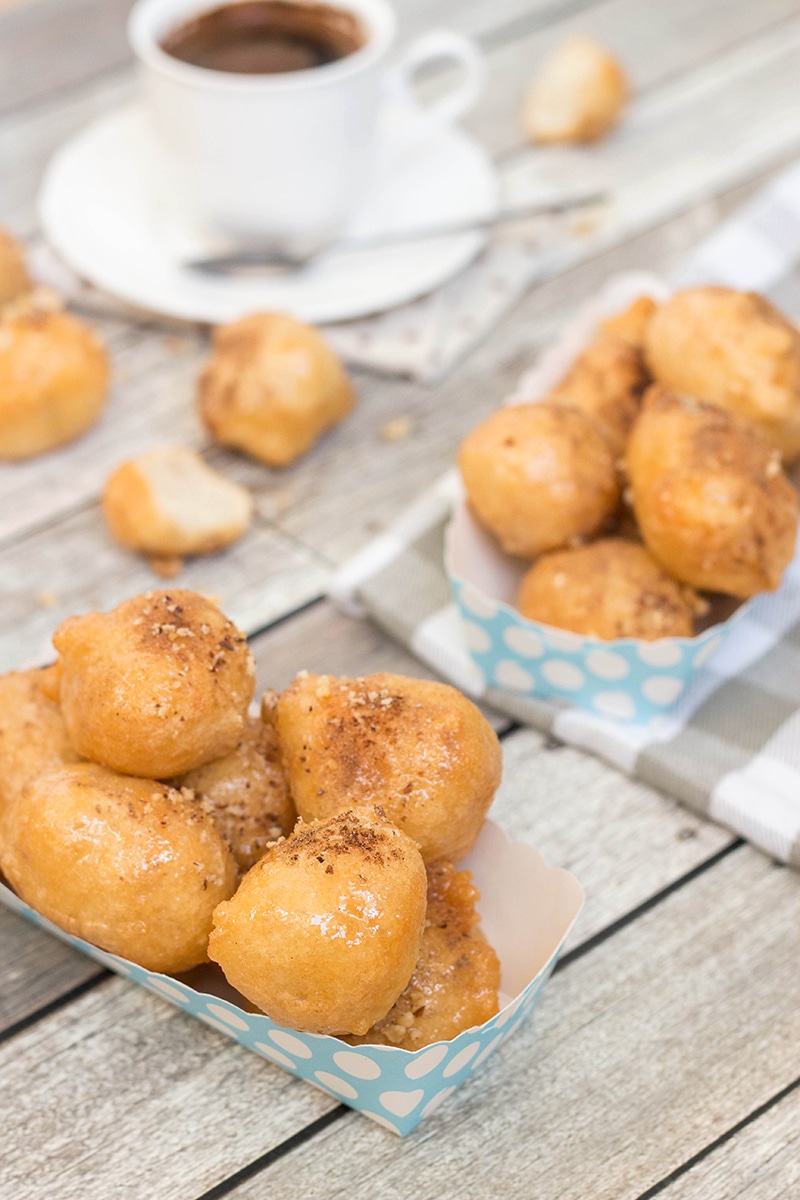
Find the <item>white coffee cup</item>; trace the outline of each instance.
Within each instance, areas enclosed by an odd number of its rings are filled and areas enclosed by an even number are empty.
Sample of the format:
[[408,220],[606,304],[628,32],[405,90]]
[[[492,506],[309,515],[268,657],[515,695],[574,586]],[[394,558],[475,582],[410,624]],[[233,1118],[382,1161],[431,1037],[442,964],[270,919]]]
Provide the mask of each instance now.
[[[445,31],[427,34],[413,43],[394,67],[386,65],[396,37],[396,18],[388,0],[329,0],[332,6],[355,14],[365,31],[364,45],[351,54],[321,66],[279,74],[245,75],[193,66],[166,53],[159,45],[165,36],[188,19],[237,0],[138,0],[129,17],[128,38],[140,65],[147,113],[163,167],[187,214],[211,232],[241,244],[270,242],[304,254],[334,238],[359,204],[374,165],[380,114],[390,105],[413,113],[410,125],[419,132],[457,119],[471,107],[481,90],[484,72],[482,53],[469,38]],[[449,58],[462,68],[462,82],[433,105],[423,108],[415,104],[411,85],[414,73],[428,61]]]

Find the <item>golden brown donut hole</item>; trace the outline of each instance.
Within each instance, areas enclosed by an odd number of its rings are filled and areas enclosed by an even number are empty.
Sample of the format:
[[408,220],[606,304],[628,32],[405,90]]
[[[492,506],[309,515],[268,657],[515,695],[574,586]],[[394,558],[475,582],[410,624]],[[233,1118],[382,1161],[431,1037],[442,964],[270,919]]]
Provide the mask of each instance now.
[[723,287],[703,287],[678,292],[662,305],[649,324],[646,336],[646,358],[657,382],[673,390],[706,400],[757,425],[788,462],[800,456],[800,331],[762,296]]
[[254,664],[243,635],[210,600],[188,590],[152,591],[130,599],[108,613],[92,613],[67,619],[56,631],[52,641],[59,655],[61,707],[71,742],[80,755],[123,773],[161,779],[170,778],[231,752],[243,734],[248,705],[254,691]]
[[619,487],[613,454],[600,432],[585,415],[572,408],[544,403],[509,406],[497,411],[468,435],[460,450],[459,463],[469,503],[479,522],[495,535],[506,553],[530,558],[595,533],[615,510],[619,500]]
[[781,468],[779,451],[752,425],[715,406],[673,393],[662,387],[650,388],[627,445],[627,464],[633,507],[641,533],[649,550],[673,577],[702,590],[725,593],[744,599],[763,591],[775,590],[794,553],[798,519],[798,496]]
[[500,781],[502,758],[497,737],[476,706],[457,690],[445,684],[382,673],[355,679],[303,674],[279,697],[275,719],[293,798],[303,819],[326,818],[353,805],[379,803],[386,816],[418,844],[426,863],[442,857],[458,862],[473,846]]
[[109,363],[101,342],[90,328],[69,314],[37,307],[34,297],[30,305],[19,303],[4,310],[0,316],[0,459],[25,459],[70,442],[97,421],[106,400],[109,381]]
[[523,577],[517,597],[517,608],[526,618],[581,634],[609,640],[628,637],[653,640],[663,637],[691,637],[694,633],[694,621],[698,608],[698,598],[691,590],[675,581],[641,544],[618,539],[603,539],[588,546],[553,552],[540,558]]
[[2,856],[2,870],[22,899],[65,931],[153,971],[179,972],[205,961],[213,908],[235,890],[234,859],[209,817],[181,793],[152,780],[122,776],[94,764],[80,763],[45,772],[10,806],[7,818],[8,844]]
[[229,983],[280,1025],[322,1034],[363,1033],[385,1016],[408,982],[418,958],[425,917],[426,878],[424,865],[415,844],[374,809],[361,807],[322,822],[298,826],[290,838],[271,847],[245,877],[233,898],[216,908],[208,955],[220,965]]

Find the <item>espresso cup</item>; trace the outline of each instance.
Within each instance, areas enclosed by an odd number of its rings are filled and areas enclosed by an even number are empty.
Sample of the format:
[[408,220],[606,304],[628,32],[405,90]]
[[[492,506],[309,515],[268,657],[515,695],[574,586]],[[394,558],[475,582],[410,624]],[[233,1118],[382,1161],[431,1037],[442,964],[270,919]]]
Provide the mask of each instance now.
[[[146,111],[162,171],[186,213],[203,228],[238,245],[277,245],[306,255],[336,238],[364,195],[374,168],[382,118],[390,110],[389,126],[402,109],[402,124],[418,137],[467,113],[480,92],[485,72],[481,53],[470,39],[445,31],[427,34],[415,41],[392,67],[387,64],[396,39],[396,16],[387,0],[335,0],[333,7],[354,14],[363,29],[363,45],[344,57],[315,67],[276,74],[241,74],[195,66],[171,56],[160,45],[166,35],[188,20],[221,5],[220,0],[138,0],[129,17],[128,38],[140,67]],[[429,61],[447,59],[462,68],[460,82],[437,102],[423,108],[413,99],[413,75]]]

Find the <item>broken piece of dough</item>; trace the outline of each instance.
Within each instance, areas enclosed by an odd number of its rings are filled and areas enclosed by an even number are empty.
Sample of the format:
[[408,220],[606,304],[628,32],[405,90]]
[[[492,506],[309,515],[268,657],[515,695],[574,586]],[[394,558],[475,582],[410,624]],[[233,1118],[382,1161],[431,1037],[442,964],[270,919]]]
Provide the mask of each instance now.
[[253,504],[249,492],[206,465],[196,453],[183,446],[165,446],[154,448],[121,465],[108,479],[103,496],[103,511],[113,536],[125,546],[160,559],[176,556],[209,554],[230,544],[243,534],[250,521]]
[[607,133],[616,122],[627,100],[628,88],[625,74],[616,59],[598,43],[586,37],[574,37],[562,44],[548,59],[524,98],[522,118],[524,129],[529,141],[545,143],[594,141]]

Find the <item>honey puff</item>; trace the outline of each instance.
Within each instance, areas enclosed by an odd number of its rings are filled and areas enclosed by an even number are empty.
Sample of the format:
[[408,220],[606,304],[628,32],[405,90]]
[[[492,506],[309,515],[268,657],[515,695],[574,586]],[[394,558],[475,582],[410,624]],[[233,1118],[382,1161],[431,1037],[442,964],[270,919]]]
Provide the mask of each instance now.
[[157,972],[179,972],[204,962],[214,907],[234,892],[236,864],[211,818],[186,795],[152,780],[122,776],[94,764],[78,763],[46,771],[10,804],[6,818],[7,844],[0,859],[3,872],[23,900],[67,932]]
[[628,443],[627,464],[633,507],[645,543],[654,556],[673,577],[698,589],[725,593],[744,599],[761,592],[776,590],[794,553],[798,521],[798,496],[781,468],[780,453],[756,427],[715,406],[653,386],[649,391]]
[[0,459],[17,460],[28,458],[68,443],[80,435],[98,419],[106,401],[109,384],[109,361],[100,340],[89,327],[66,312],[58,311],[59,299],[48,292],[40,291],[25,296],[0,310]]
[[363,1033],[385,1016],[407,984],[418,959],[426,909],[426,873],[421,857],[413,841],[383,818],[379,809],[360,806],[323,822],[300,824],[290,838],[271,847],[243,880],[233,898],[216,908],[208,954],[222,969],[229,983],[278,1024],[318,1034]]
[[215,330],[212,355],[201,375],[198,387],[198,399],[201,415],[212,436],[223,445],[235,447],[273,467],[286,466],[308,451],[322,434],[342,420],[355,406],[354,390],[342,364],[321,335],[313,328],[280,313],[255,313]]
[[654,640],[664,637],[692,637],[695,618],[703,609],[703,603],[692,589],[675,581],[641,544],[616,538],[607,538],[583,547],[553,552],[538,559],[521,580],[516,607],[526,618],[580,634],[610,640],[629,637]]
[[531,558],[594,534],[616,510],[620,493],[613,452],[595,422],[572,407],[543,402],[507,406],[494,413],[469,434],[462,445],[458,460],[470,507],[482,525],[494,534],[507,554]]
[[191,789],[197,803],[205,808],[233,853],[240,874],[246,873],[262,855],[269,843],[291,832],[296,820],[296,812],[290,795],[285,771],[280,760],[276,733],[273,726],[257,718],[248,718],[241,738],[236,748],[227,755],[187,773],[174,781],[174,786]]
[[604,437],[615,456],[620,455],[639,409],[642,395],[650,380],[640,350],[626,338],[601,331],[576,361],[566,376],[546,397],[547,402],[577,409],[592,421]]
[[254,690],[254,664],[243,635],[212,602],[193,592],[177,589],[148,592],[130,599],[108,613],[92,613],[67,619],[56,631],[52,641],[58,653],[58,695],[69,738],[78,754],[119,772],[165,780],[219,758],[235,749],[243,734],[248,706]]
[[56,766],[76,761],[78,757],[70,743],[62,716],[57,705],[45,693],[42,686],[49,674],[49,670],[31,670],[11,673],[0,677],[0,848],[3,842],[2,830],[5,810],[18,795],[44,771]]
[[646,356],[656,381],[671,389],[706,400],[757,425],[789,463],[800,455],[800,331],[762,296],[723,287],[703,287],[680,291],[663,304],[649,324],[646,337]]
[[0,227],[0,306],[7,304],[29,290],[32,285],[26,266],[24,252],[20,244],[4,229]]
[[477,707],[457,690],[445,684],[384,673],[353,679],[301,674],[279,698],[274,718],[295,804],[304,821],[328,817],[351,806],[379,803],[388,819],[418,844],[426,863],[442,857],[458,862],[473,846],[501,778],[501,752],[496,735]]

